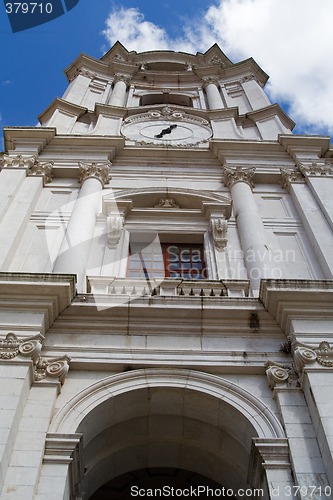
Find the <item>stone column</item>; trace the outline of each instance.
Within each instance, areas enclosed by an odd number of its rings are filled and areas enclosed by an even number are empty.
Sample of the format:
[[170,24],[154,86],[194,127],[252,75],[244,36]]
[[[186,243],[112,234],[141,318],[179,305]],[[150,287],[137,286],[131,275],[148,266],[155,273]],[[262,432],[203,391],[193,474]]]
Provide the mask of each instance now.
[[99,208],[101,192],[105,184],[109,183],[110,179],[111,163],[97,164],[95,163],[89,164],[79,162],[80,172],[79,180],[81,183],[80,193],[76,202],[62,243],[60,251],[54,266],[54,272],[59,273],[73,273],[77,274],[77,288],[79,293],[84,293],[86,290],[86,271],[91,243],[94,233],[97,215]]
[[116,75],[116,77],[114,81],[114,85],[113,89],[109,103],[109,105],[123,107],[125,104],[125,100],[127,88],[127,86],[129,82],[129,77],[125,75]]
[[282,184],[289,192],[294,203],[299,216],[302,222],[310,243],[314,251],[326,279],[333,279],[333,237],[331,227],[327,219],[320,209],[308,186],[306,185],[304,176],[299,170],[281,169]]
[[243,168],[238,166],[236,167],[224,167],[224,184],[230,188],[232,197],[234,214],[236,221],[245,262],[252,289],[253,295],[257,295],[259,290],[260,283],[260,279],[267,278],[280,278],[281,269],[276,267],[277,263],[274,264],[273,249],[258,210],[252,191],[255,168]]
[[224,108],[224,104],[223,103],[222,98],[218,89],[218,80],[210,77],[208,78],[203,79],[207,97],[209,108],[210,109],[219,109]]

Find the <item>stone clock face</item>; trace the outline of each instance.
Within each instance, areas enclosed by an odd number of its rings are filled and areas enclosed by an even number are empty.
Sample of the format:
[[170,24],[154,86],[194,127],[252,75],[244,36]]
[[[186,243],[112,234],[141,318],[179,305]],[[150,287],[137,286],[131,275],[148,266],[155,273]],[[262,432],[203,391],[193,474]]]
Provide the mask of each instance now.
[[174,120],[170,120],[150,120],[130,123],[123,126],[122,133],[125,137],[136,142],[152,144],[173,145],[193,145],[198,144],[207,140],[212,136],[210,126],[200,124],[190,123],[184,121]]

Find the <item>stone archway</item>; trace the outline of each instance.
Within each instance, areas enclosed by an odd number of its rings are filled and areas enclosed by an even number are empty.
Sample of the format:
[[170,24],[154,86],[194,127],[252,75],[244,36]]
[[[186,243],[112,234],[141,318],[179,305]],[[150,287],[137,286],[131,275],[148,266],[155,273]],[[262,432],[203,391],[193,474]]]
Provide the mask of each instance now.
[[83,448],[82,459],[85,473],[79,486],[83,500],[87,500],[104,484],[131,471],[150,468],[173,468],[190,471],[235,491],[239,488],[249,488],[248,471],[253,438],[280,438],[284,436],[281,425],[267,407],[249,393],[234,384],[216,376],[190,370],[174,369],[147,369],[128,372],[107,378],[90,387],[67,404],[54,419],[51,431],[60,434],[75,432],[83,434]]

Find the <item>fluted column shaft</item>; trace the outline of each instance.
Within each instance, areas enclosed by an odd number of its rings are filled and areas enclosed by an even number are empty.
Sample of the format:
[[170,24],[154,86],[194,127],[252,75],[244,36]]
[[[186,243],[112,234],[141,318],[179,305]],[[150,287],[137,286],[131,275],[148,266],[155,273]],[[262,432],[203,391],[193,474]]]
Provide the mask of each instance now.
[[110,163],[99,165],[94,163],[89,165],[80,163],[80,179],[82,183],[78,198],[76,202],[57,258],[54,267],[54,272],[59,273],[66,273],[77,274],[77,288],[79,293],[84,293],[86,290],[86,272],[90,248],[94,233],[99,206],[101,194],[104,184],[108,183],[110,179]]

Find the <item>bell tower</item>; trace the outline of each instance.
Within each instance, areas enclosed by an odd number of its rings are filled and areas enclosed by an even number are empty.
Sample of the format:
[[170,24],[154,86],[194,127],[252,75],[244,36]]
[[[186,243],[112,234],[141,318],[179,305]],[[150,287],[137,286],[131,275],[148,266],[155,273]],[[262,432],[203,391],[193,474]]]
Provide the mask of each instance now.
[[67,69],[68,89],[39,115],[40,126],[4,128],[5,150],[1,156],[0,191],[0,416],[1,429],[0,458],[0,499],[128,500],[129,496],[157,496],[160,489],[208,494],[209,488],[221,497],[332,499],[333,473],[333,408],[329,398],[333,387],[333,207],[333,150],[329,137],[292,134],[294,123],[277,103],[271,103],[264,90],[268,77],[252,58],[234,64],[216,44],[202,54],[167,51],[135,52],[117,42],[100,60],[81,54]]

